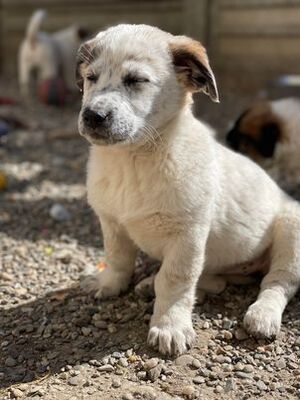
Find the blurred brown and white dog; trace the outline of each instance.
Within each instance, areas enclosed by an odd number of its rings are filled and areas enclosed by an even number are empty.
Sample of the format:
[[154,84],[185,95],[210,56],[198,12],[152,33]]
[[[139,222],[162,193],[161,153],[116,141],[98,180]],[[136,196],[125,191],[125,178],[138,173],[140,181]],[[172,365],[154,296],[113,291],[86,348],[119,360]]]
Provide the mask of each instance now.
[[59,78],[63,81],[66,87],[70,91],[74,91],[75,86],[74,75],[74,70],[76,62],[76,54],[79,46],[82,42],[89,34],[86,29],[79,26],[74,25],[62,30],[52,33],[41,32],[40,27],[47,14],[44,10],[37,10],[32,16],[27,27],[25,37],[20,47],[19,52],[18,65],[20,90],[24,97],[28,97],[31,93],[32,79],[33,74],[36,74],[37,84],[41,82]]
[[235,123],[233,127],[228,133],[226,139],[228,145],[235,150],[247,155],[263,167],[277,182],[282,188],[292,194],[297,195],[300,191],[300,99],[292,98],[286,98],[273,101],[262,101],[256,103],[242,114]]
[[215,79],[205,50],[200,43],[185,36],[175,36],[148,25],[119,25],[98,34],[95,38],[82,45],[79,51],[77,71],[77,82],[83,92],[82,106],[79,118],[79,133],[91,143],[87,182],[88,201],[100,219],[103,232],[107,266],[102,272],[86,277],[82,284],[87,291],[95,291],[97,298],[116,296],[128,288],[133,272],[138,248],[162,263],[154,282],[156,298],[148,339],[149,343],[164,353],[182,353],[191,345],[195,337],[192,321],[192,314],[197,284],[203,289],[218,292],[226,287],[226,274],[248,275],[266,264],[254,262],[267,258],[267,266],[258,298],[247,310],[244,320],[245,327],[254,335],[273,336],[279,332],[283,310],[300,285],[300,205],[290,199],[256,163],[218,143],[211,133],[211,129],[195,118],[191,110],[192,94],[198,91],[204,92],[214,101],[218,101],[218,93]]

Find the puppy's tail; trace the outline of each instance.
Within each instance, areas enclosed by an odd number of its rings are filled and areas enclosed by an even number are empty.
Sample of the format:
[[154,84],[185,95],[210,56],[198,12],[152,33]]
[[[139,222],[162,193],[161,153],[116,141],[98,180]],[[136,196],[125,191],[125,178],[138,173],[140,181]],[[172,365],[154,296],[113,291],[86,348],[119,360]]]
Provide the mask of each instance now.
[[45,10],[38,10],[36,11],[35,11],[30,20],[27,27],[26,33],[26,37],[29,42],[33,45],[36,43],[37,37],[37,33],[39,30],[42,22],[46,16],[46,14],[47,14]]

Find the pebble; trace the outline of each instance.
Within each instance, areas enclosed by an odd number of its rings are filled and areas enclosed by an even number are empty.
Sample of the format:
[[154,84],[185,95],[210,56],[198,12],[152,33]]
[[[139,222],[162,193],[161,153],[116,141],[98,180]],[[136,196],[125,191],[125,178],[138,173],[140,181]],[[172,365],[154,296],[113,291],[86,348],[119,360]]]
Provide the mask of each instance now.
[[151,369],[157,366],[159,362],[158,358],[152,358],[147,360],[146,360],[144,364],[144,368],[146,371]]
[[236,339],[240,341],[242,341],[248,338],[249,337],[248,335],[243,328],[239,328],[235,330],[234,334]]
[[198,394],[194,387],[190,385],[186,386],[185,385],[182,389],[182,395],[187,397],[188,399],[192,399],[196,398]]
[[282,369],[286,367],[286,362],[284,358],[280,358],[275,364],[278,369]]
[[247,373],[252,373],[254,371],[254,367],[252,365],[248,364],[244,366],[243,371]]
[[267,390],[267,386],[265,384],[262,380],[260,380],[256,382],[256,384],[257,388],[261,391],[263,391]]
[[201,366],[201,362],[197,359],[193,359],[192,364],[193,367],[197,369],[199,369]]
[[225,340],[231,340],[233,337],[232,333],[229,331],[223,331],[223,336]]
[[226,380],[225,386],[224,390],[226,394],[227,393],[231,391],[235,391],[236,389],[236,384],[234,379],[230,378]]
[[193,378],[193,383],[198,384],[206,383],[205,382],[205,378],[200,376],[196,376],[198,377]]
[[13,275],[6,272],[0,272],[0,280],[7,281],[13,281],[14,279]]
[[68,384],[72,386],[77,386],[82,384],[83,382],[82,376],[78,375],[70,378],[69,377]]
[[149,370],[148,369],[147,376],[152,382],[156,381],[159,377],[161,373],[162,369],[162,367],[160,364],[155,367]]
[[121,382],[118,380],[112,380],[112,386],[113,388],[117,388],[121,387]]
[[99,367],[98,366],[98,371],[103,372],[112,372],[114,371],[114,367],[113,366],[109,364],[104,364],[106,365],[103,365]]
[[12,357],[8,357],[5,361],[5,365],[8,367],[15,367],[17,365],[17,361],[13,358]]
[[11,388],[10,390],[13,397],[16,398],[20,398],[24,396],[24,394],[20,389],[16,388]]
[[225,390],[221,387],[223,386],[217,385],[215,389],[214,390],[215,393],[221,393]]
[[243,379],[249,379],[251,376],[250,377],[249,373],[246,373],[241,371],[237,371],[235,375],[240,378]]
[[176,365],[181,366],[192,365],[194,360],[194,358],[192,356],[188,355],[183,355],[176,358],[175,363]]
[[71,215],[67,209],[61,204],[60,203],[56,203],[52,205],[49,212],[50,216],[56,221],[63,222],[63,221],[67,221],[71,219]]

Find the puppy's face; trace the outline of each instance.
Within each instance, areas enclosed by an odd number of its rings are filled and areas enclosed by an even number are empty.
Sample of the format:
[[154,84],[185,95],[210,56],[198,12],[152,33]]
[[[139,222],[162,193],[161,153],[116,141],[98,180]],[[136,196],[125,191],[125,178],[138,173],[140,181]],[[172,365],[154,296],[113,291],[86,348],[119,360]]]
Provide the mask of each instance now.
[[270,103],[266,102],[256,104],[241,115],[227,135],[226,140],[229,146],[235,150],[247,155],[251,158],[260,163],[270,160],[274,157],[277,145],[282,139],[282,124],[278,117],[272,111]]
[[120,25],[103,32],[99,33],[96,38],[82,45],[78,53],[77,82],[83,92],[82,107],[79,118],[79,132],[93,144],[102,145],[123,144],[134,143],[140,141],[152,141],[157,134],[157,130],[169,122],[183,106],[189,93],[196,91],[205,91],[214,101],[218,101],[218,95],[214,77],[209,65],[205,50],[199,43],[183,36],[177,37],[171,35],[156,28],[144,25]]

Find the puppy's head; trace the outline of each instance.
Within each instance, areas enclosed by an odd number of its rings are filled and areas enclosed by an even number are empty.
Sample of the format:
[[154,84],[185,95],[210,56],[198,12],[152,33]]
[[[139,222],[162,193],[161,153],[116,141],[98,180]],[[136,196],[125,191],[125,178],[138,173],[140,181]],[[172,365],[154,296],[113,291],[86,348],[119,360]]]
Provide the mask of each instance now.
[[267,102],[262,102],[256,104],[244,112],[239,118],[231,130],[227,133],[226,140],[229,146],[235,150],[247,155],[251,158],[258,162],[262,162],[266,159],[272,159],[273,157],[278,143],[283,140],[283,130],[282,121],[276,116],[272,110],[271,104]]
[[78,52],[77,77],[77,83],[83,93],[82,106],[79,118],[79,132],[92,143],[99,145],[110,145],[120,143],[134,143],[140,141],[154,140],[157,130],[167,124],[178,112],[182,108],[190,94],[197,91],[202,91],[210,96],[214,101],[218,101],[218,94],[214,76],[210,67],[205,50],[200,43],[183,36],[174,36],[156,28],[144,25],[120,25],[100,33],[93,39],[82,45]]

